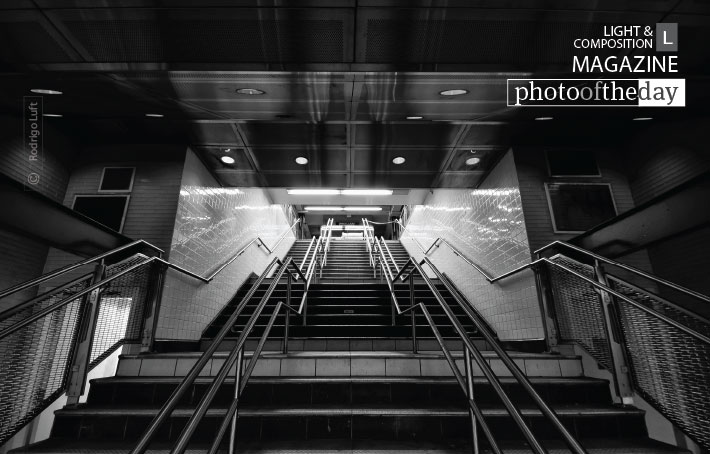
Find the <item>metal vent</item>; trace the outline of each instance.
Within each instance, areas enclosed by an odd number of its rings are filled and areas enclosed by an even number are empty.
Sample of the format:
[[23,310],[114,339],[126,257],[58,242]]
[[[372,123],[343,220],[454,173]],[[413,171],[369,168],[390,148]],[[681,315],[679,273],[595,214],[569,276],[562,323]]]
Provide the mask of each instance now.
[[73,34],[95,61],[104,62],[130,61],[139,62],[339,62],[343,60],[343,22],[339,20],[297,20],[293,21],[257,20],[175,20],[167,21],[140,19],[65,21],[66,28]]
[[4,22],[0,27],[0,60],[7,62],[36,62],[49,63],[73,61],[68,55],[39,23],[27,21],[21,22]]

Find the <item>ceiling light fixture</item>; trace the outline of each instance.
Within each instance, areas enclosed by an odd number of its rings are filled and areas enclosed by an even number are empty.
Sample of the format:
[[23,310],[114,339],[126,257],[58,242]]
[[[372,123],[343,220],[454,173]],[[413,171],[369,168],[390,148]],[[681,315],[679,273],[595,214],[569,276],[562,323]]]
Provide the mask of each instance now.
[[231,152],[231,148],[226,148],[225,147],[224,152],[230,153],[228,152]]
[[470,166],[477,165],[479,162],[480,164],[481,159],[476,157],[473,157],[466,160],[465,163]]
[[334,206],[307,206],[303,208],[306,211],[344,211],[344,207]]
[[46,113],[42,115],[45,117],[49,117],[60,118],[64,116],[61,114]]
[[469,91],[465,89],[447,89],[449,90],[444,90],[439,92],[440,95],[445,96],[457,96],[467,94]]
[[398,156],[400,157],[395,157],[392,161],[394,164],[399,165],[403,164],[406,160],[404,157]]
[[47,89],[42,89],[37,88],[33,89],[30,89],[31,92],[39,94],[54,95],[62,95],[63,93],[62,91]]
[[251,95],[261,95],[265,94],[265,91],[259,89],[251,88],[240,88],[236,90],[236,93],[240,94]]
[[344,211],[355,212],[365,212],[382,211],[382,207],[370,206],[346,206],[345,208],[344,206]]
[[336,189],[287,189],[287,194],[292,195],[339,195],[341,191]]
[[554,118],[555,117],[548,116],[546,117],[536,117],[535,120],[538,121],[544,121],[553,120]]
[[221,159],[222,162],[226,164],[233,164],[235,163],[235,159],[229,156],[222,156]]
[[300,165],[305,165],[309,162],[307,158],[300,156],[296,158],[295,157],[295,162]]
[[651,120],[654,118],[650,117],[636,117],[631,120],[636,121],[646,121]]
[[146,117],[157,118],[163,118],[164,116],[163,114],[151,113],[146,113],[145,115]]
[[344,195],[353,196],[388,196],[393,194],[393,190],[383,189],[345,189],[340,192]]
[[409,120],[421,120],[424,118],[421,116],[407,116],[406,119]]

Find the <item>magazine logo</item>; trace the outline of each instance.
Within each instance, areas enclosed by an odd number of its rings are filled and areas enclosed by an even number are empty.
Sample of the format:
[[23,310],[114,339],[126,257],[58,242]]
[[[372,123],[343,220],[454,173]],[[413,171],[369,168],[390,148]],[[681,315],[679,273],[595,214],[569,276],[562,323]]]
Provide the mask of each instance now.
[[567,106],[608,107],[630,106],[635,107],[685,107],[685,79],[525,79],[507,79],[507,106],[548,106],[563,107]]

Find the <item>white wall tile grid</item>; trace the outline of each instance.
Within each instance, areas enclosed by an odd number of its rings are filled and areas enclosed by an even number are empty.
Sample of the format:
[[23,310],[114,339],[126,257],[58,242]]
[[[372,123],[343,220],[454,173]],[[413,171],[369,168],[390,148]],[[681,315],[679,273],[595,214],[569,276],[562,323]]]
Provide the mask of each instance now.
[[[401,242],[413,257],[421,261],[423,253],[412,239],[416,238],[425,249],[438,237],[442,237],[457,248],[469,259],[494,276],[530,262],[531,256],[523,214],[519,187],[512,152],[508,152],[478,189],[438,189],[428,196],[424,205],[415,206]],[[544,336],[533,273],[529,271],[494,284],[489,284],[484,277],[454,254],[448,247],[442,246],[430,252],[429,257],[438,268],[450,278],[471,303],[496,331],[501,340],[517,340],[540,339]]]

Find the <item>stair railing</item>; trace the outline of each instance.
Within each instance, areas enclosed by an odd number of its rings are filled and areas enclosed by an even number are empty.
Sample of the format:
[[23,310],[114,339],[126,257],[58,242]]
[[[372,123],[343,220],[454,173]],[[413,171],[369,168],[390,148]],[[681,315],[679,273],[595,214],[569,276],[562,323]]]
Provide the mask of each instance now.
[[[161,249],[143,240],[139,240],[27,281],[0,292],[0,298],[17,297],[24,291],[52,285],[51,281],[62,277],[68,281],[0,312],[0,356],[6,360],[0,371],[0,444],[5,442],[61,395],[66,392],[68,405],[77,404],[84,391],[88,372],[122,345],[140,343],[142,351],[149,351],[152,346],[158,314],[162,284],[168,268],[207,284],[253,244],[259,244],[271,253],[298,222],[288,228],[270,249],[260,237],[254,239],[210,275],[202,276],[163,259]],[[93,271],[76,277],[84,266],[94,265]],[[157,254],[148,257],[144,252]]]
[[[710,450],[710,433],[706,430],[710,420],[710,408],[705,397],[698,399],[698,389],[704,397],[710,394],[710,320],[690,308],[659,295],[659,291],[645,289],[608,271],[607,266],[619,269],[635,278],[642,279],[703,304],[710,303],[710,297],[659,277],[568,243],[557,241],[535,251],[536,260],[494,277],[473,262],[443,238],[438,238],[426,249],[415,241],[426,257],[436,247],[443,243],[492,284],[511,277],[529,269],[535,274],[546,341],[552,350],[561,341],[575,343],[582,347],[603,367],[611,372],[616,392],[623,404],[632,404],[634,393],[638,394],[701,446]],[[548,258],[542,254],[564,250],[568,255],[558,253]]]
[[[238,401],[259,358],[266,340],[281,309],[287,308],[286,314],[294,313],[299,314],[303,313],[305,306],[308,280],[295,263],[293,258],[289,257],[283,262],[277,258],[270,263],[235,309],[208,347],[158,412],[132,450],[131,454],[144,453],[148,448],[152,439],[176,407],[182,398],[222,343],[250,300],[277,263],[279,267],[271,279],[271,283],[254,310],[238,339],[180,434],[170,452],[176,454],[184,453],[193,434],[204,417],[219,389],[224,383],[232,367],[236,365],[234,397],[208,453],[216,453],[224,436],[231,424],[230,443],[230,453],[234,453]],[[244,372],[242,372],[242,360],[244,356],[244,346],[275,289],[285,274],[287,281],[287,303],[278,302]],[[292,273],[299,276],[303,282],[304,296],[298,308],[291,307]],[[287,351],[289,318],[288,314],[285,321],[284,342],[284,350]]]
[[[444,298],[418,263],[410,258],[392,280],[391,273],[383,269],[383,274],[387,280],[391,295],[391,299],[396,315],[413,314],[416,309],[421,310],[441,349],[456,379],[467,398],[472,430],[472,452],[479,453],[477,427],[478,422],[494,453],[502,453],[497,441],[493,435],[473,395],[472,358],[474,359],[522,433],[531,449],[537,454],[547,453],[546,449],[532,431],[525,421],[520,410],[505,391],[501,383],[480,351],[472,341]],[[500,345],[493,335],[477,317],[471,317],[472,321],[519,383],[539,408],[546,419],[553,425],[572,452],[579,454],[587,452],[563,424],[557,415],[541,398],[525,375]],[[423,280],[450,322],[464,345],[464,360],[465,378],[461,373],[436,324],[424,303],[415,303],[416,299],[413,280],[416,275]],[[410,286],[410,307],[402,309],[398,302],[394,288],[394,284],[409,268],[413,269],[406,277]],[[384,268],[389,267],[380,246],[380,266]],[[428,265],[438,276],[443,277],[429,260],[425,259],[422,263]],[[456,292],[450,291],[458,303],[463,304]],[[414,350],[416,353],[416,334],[413,333]],[[447,280],[441,279],[448,289],[450,284]],[[415,316],[412,316],[413,331],[416,324]]]
[[366,218],[362,218],[363,232],[363,237],[365,241],[367,246],[370,266],[373,268],[373,273],[375,277],[377,272],[375,244],[374,229],[370,226],[369,222]]
[[330,249],[330,245],[332,237],[334,219],[330,218],[327,222],[325,229],[325,238],[321,261],[321,268],[327,265],[327,255]]

